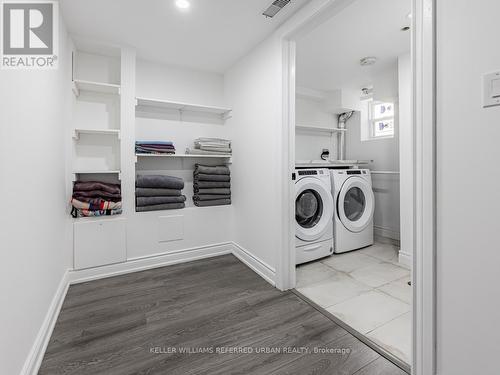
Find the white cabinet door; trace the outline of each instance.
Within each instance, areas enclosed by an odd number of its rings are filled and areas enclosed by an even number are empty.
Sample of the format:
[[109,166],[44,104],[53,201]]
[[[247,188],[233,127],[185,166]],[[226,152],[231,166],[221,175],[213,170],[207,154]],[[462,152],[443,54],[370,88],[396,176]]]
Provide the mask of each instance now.
[[106,219],[95,221],[82,222],[74,223],[74,265],[75,269],[82,269],[122,262],[126,262],[126,220],[121,218],[119,219]]

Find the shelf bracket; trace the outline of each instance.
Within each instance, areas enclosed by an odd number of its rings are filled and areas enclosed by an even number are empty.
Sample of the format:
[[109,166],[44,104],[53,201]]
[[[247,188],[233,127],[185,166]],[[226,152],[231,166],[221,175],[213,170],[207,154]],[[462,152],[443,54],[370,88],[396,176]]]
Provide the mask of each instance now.
[[232,111],[226,111],[228,112],[224,112],[221,116],[221,119],[224,121],[229,119],[232,118]]

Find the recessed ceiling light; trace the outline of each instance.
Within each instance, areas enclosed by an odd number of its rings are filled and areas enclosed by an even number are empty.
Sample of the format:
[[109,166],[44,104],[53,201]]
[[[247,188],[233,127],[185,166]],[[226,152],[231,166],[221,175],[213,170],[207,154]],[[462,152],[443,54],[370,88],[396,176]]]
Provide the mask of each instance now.
[[410,19],[412,18],[412,13],[411,12],[407,14],[407,18]]
[[180,9],[188,9],[190,6],[190,4],[188,0],[176,0],[176,6]]

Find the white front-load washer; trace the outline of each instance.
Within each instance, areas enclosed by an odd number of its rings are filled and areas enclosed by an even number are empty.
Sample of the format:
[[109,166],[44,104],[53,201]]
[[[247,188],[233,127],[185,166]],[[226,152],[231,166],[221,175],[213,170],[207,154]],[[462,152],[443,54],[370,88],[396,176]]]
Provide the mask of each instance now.
[[296,228],[295,232],[296,238],[296,264],[308,262],[333,254],[333,224],[334,204],[333,200],[330,173],[328,169],[299,169],[295,171],[295,210]]
[[336,170],[330,170],[331,176],[335,211],[334,220],[335,253],[341,253],[362,248],[373,244],[373,219],[375,204],[370,171],[367,169],[358,169]]

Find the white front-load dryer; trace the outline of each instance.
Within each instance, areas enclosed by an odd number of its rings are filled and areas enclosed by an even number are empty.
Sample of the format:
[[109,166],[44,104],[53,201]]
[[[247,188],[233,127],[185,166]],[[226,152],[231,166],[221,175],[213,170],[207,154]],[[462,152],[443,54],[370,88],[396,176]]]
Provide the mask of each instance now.
[[333,224],[334,204],[333,200],[330,173],[328,169],[299,169],[295,171],[295,212],[296,228],[295,232],[296,238],[296,264],[308,262],[331,255],[333,252]]
[[334,224],[335,253],[341,253],[362,248],[373,244],[373,219],[375,204],[370,171],[367,169],[349,169],[347,170],[331,170],[332,192],[335,207]]

